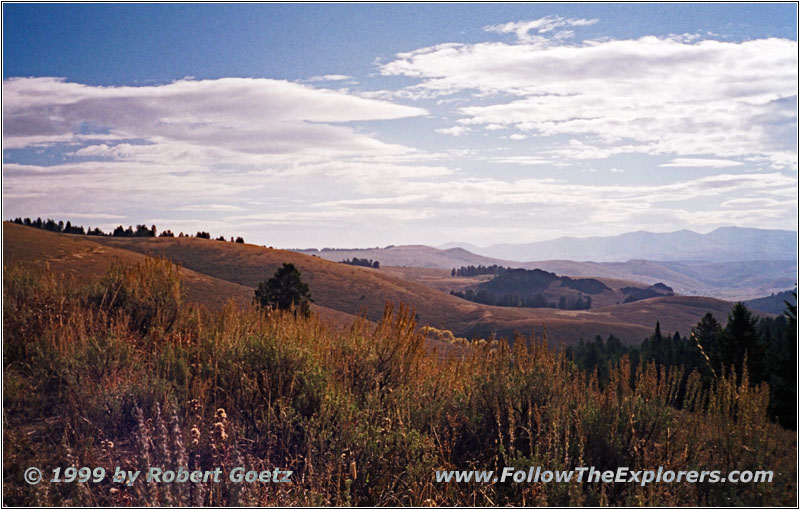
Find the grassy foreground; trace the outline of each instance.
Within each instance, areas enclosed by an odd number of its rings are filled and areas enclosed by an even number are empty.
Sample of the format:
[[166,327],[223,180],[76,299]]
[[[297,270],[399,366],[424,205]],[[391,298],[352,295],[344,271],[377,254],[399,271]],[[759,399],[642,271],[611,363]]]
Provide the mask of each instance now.
[[[796,505],[796,446],[794,434],[767,420],[768,388],[721,379],[705,390],[694,373],[685,389],[691,411],[674,408],[681,374],[663,367],[643,366],[634,371],[626,361],[611,369],[610,382],[600,389],[596,376],[583,374],[561,353],[548,348],[546,339],[517,338],[512,348],[505,342],[478,342],[455,346],[446,357],[429,351],[408,310],[388,308],[378,326],[362,320],[343,330],[329,329],[316,319],[230,306],[215,314],[183,304],[177,269],[165,260],[148,259],[144,265],[112,267],[100,282],[81,282],[14,266],[3,268],[4,505],[284,505],[478,505]],[[554,470],[578,467],[689,470],[774,470],[773,483],[661,483],[479,484],[435,483],[435,469],[525,469],[532,465]],[[130,487],[113,482],[27,485],[22,476],[28,465],[41,468],[47,477],[58,466],[146,469],[151,466],[210,470],[220,466],[225,474],[221,483],[146,484],[139,480]],[[257,470],[293,470],[292,483],[227,483],[227,472],[238,465]]]

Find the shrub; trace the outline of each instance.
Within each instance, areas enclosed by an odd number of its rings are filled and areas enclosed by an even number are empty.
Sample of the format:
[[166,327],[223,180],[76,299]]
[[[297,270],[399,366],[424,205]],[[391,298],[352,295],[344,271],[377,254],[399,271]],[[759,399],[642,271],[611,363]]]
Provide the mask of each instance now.
[[148,258],[142,263],[132,267],[114,263],[90,294],[90,298],[100,309],[123,311],[130,321],[131,328],[145,334],[155,328],[163,332],[169,331],[176,320],[183,299],[179,279],[179,268],[165,259]]

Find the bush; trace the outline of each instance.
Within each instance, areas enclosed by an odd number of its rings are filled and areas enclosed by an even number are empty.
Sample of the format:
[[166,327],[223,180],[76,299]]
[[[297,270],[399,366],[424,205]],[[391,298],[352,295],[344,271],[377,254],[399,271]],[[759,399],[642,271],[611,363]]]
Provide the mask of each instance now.
[[162,332],[169,331],[177,318],[179,309],[183,300],[179,278],[179,268],[165,259],[147,258],[144,263],[133,266],[124,266],[118,263],[113,264],[107,273],[90,293],[90,299],[102,309],[123,311],[130,321],[131,328],[145,334],[155,328]]

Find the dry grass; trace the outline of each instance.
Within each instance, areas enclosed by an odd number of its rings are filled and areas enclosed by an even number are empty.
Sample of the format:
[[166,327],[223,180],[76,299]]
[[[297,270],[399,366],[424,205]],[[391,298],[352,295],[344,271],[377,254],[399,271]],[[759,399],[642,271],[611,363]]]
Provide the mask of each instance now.
[[[284,262],[291,262],[300,270],[304,280],[308,282],[316,304],[353,315],[364,315],[375,322],[380,319],[387,302],[404,303],[415,310],[420,324],[453,331],[460,336],[477,337],[495,334],[511,338],[515,332],[542,334],[545,322],[553,342],[575,343],[581,338],[613,334],[627,343],[638,343],[649,334],[658,319],[665,329],[687,331],[709,310],[723,319],[731,305],[709,298],[688,298],[685,304],[678,299],[670,302],[669,306],[658,306],[658,299],[652,300],[652,306],[629,307],[620,305],[611,313],[606,309],[578,313],[562,310],[509,308],[486,306],[457,298],[424,283],[397,278],[397,271],[377,270],[341,264],[293,252],[239,244],[191,238],[103,238],[97,240],[104,245],[146,254],[164,256],[198,273],[252,288],[269,276]],[[705,307],[694,306],[699,302],[705,303]]]
[[[89,281],[96,281],[103,277],[111,266],[118,263],[131,265],[143,263],[148,256],[139,252],[98,243],[99,237],[60,234],[4,222],[3,226],[4,256],[7,263],[19,263],[31,268],[47,267],[55,274],[73,275]],[[187,303],[200,304],[212,310],[219,310],[231,301],[242,308],[248,306],[253,298],[253,287],[244,285],[182,267],[178,270]],[[340,326],[350,324],[355,317],[348,313],[313,304],[312,309],[326,322]]]
[[[477,342],[459,346],[458,355],[441,358],[430,354],[408,310],[387,308],[376,325],[358,320],[346,330],[333,330],[318,320],[228,306],[213,314],[183,303],[177,271],[162,260],[115,268],[97,282],[82,282],[17,266],[4,268],[4,505],[479,505],[793,505],[796,501],[796,444],[793,435],[766,420],[767,389],[721,379],[706,393],[693,374],[687,392],[694,397],[693,413],[671,407],[681,375],[655,366],[640,367],[633,385],[627,362],[611,369],[610,383],[600,390],[594,376],[584,374],[542,338],[517,338],[512,348],[505,342]],[[690,469],[774,469],[772,484],[554,484],[435,484],[432,477],[435,469],[500,469],[508,465],[563,469],[577,466]],[[135,483],[131,488],[112,484],[23,484],[20,474],[29,464],[48,469],[64,465],[140,468],[148,466],[232,469],[236,466],[293,469],[293,483],[240,486],[224,482],[181,486]]]

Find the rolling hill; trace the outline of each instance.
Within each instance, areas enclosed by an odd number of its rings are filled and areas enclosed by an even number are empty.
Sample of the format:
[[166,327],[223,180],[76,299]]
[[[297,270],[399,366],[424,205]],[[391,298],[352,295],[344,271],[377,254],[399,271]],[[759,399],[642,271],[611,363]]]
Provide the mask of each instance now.
[[382,265],[390,266],[441,269],[448,269],[469,265],[484,265],[489,266],[494,264],[518,267],[518,263],[479,255],[459,247],[447,249],[439,249],[423,245],[402,245],[383,248],[357,249],[327,249],[319,250],[315,249],[297,250],[298,252],[319,257],[336,262],[353,258],[366,258],[379,260]]
[[[539,269],[566,276],[614,279],[650,285],[661,282],[671,287],[679,294],[699,296],[708,296],[734,301],[749,299],[782,291],[793,286],[797,276],[797,259],[720,262],[629,260],[625,262],[578,262],[570,260],[542,260],[527,262],[518,262],[475,254],[463,248],[439,249],[421,245],[408,245],[384,248],[357,250],[302,250],[303,253],[338,262],[347,258],[357,257],[378,260],[382,266],[393,266],[410,270],[404,272],[416,277],[419,273],[415,268],[448,270],[469,265],[499,266],[529,269]],[[429,275],[442,274],[429,271]]]
[[779,315],[784,313],[787,309],[787,303],[797,306],[797,300],[795,296],[796,289],[772,294],[772,295],[754,299],[743,302],[744,305],[753,310]]
[[[111,263],[135,264],[141,263],[147,256],[139,252],[117,248],[94,242],[98,237],[60,234],[4,222],[3,227],[3,250],[4,264],[20,264],[39,267],[46,266],[55,273],[69,275],[88,280],[97,279],[103,276]],[[219,309],[231,300],[239,306],[246,306],[253,298],[253,288],[182,267],[180,273],[186,301],[200,303],[212,309]],[[340,325],[351,324],[355,316],[317,305],[312,305],[313,310],[326,321]]]
[[193,299],[217,304],[233,298],[241,303],[249,301],[254,286],[271,276],[284,261],[294,263],[308,284],[317,309],[344,318],[363,313],[370,320],[380,319],[386,302],[405,303],[416,311],[419,324],[450,330],[460,336],[513,335],[514,331],[541,333],[546,326],[551,341],[571,343],[583,338],[613,334],[630,343],[637,343],[651,333],[656,321],[660,321],[663,330],[686,333],[708,310],[723,321],[731,303],[710,298],[664,297],[584,311],[495,307],[469,302],[421,283],[400,278],[391,272],[341,264],[298,253],[249,245],[193,238],[114,238],[57,234],[27,227],[4,223],[4,253],[6,260],[37,264],[49,263],[54,270],[98,276],[112,260],[135,262],[145,255],[164,256],[182,265],[188,293]]

